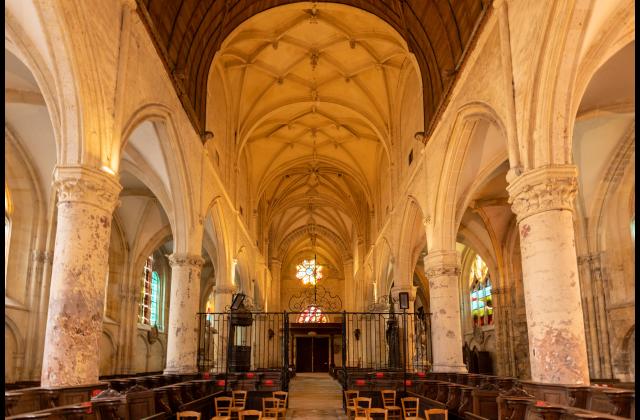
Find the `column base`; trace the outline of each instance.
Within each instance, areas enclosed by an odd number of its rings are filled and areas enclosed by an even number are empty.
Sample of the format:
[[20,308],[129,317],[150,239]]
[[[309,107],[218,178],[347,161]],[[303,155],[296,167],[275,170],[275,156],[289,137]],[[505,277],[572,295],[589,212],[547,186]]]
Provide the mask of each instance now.
[[431,372],[438,373],[468,373],[468,369],[467,369],[466,365],[433,365]]

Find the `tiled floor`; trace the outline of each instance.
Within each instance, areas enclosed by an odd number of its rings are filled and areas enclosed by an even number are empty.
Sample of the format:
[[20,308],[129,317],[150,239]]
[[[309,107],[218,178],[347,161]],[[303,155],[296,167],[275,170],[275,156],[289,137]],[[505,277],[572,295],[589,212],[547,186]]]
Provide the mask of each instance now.
[[339,383],[330,377],[328,373],[299,373],[290,381],[289,388],[289,408],[287,411],[286,419],[315,420],[326,419],[347,420],[342,408],[342,389]]

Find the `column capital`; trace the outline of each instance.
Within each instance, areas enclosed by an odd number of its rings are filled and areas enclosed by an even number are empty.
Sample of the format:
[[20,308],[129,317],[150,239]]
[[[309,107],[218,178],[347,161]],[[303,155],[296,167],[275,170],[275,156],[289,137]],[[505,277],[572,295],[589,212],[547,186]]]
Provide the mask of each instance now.
[[167,256],[171,267],[182,266],[191,266],[195,268],[201,268],[203,264],[203,258],[199,255],[195,254],[179,253],[174,253]]
[[391,294],[394,299],[398,298],[400,292],[407,292],[409,296],[409,300],[411,301],[415,301],[417,288],[416,286],[411,285],[409,286],[396,286],[391,289]]
[[55,168],[53,186],[58,193],[58,205],[65,203],[84,203],[97,207],[110,213],[112,213],[118,203],[118,197],[122,187],[119,183],[117,177],[97,169],[86,166],[79,166],[59,166]]
[[237,289],[235,286],[221,285],[216,285],[215,290],[216,294],[231,294],[235,293]]
[[457,251],[453,250],[439,250],[435,251],[430,251],[424,258],[424,266],[426,278],[433,278],[443,276],[458,276],[460,273],[460,268],[458,262],[458,258]]
[[273,257],[271,257],[269,261],[269,265],[271,266],[280,265],[282,264],[282,261],[280,259]]
[[528,217],[539,213],[551,210],[566,210],[573,211],[574,206],[573,202],[577,192],[577,168],[573,165],[554,165],[534,169],[526,172],[513,180],[507,187],[509,194],[509,202],[519,222]]

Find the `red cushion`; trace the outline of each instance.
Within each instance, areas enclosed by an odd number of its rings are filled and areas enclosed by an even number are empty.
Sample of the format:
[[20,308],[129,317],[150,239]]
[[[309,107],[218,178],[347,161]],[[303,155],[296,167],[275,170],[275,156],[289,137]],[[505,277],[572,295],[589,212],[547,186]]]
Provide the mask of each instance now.
[[208,379],[210,378],[210,374],[209,372],[205,372],[205,374],[204,372],[202,376],[203,378],[204,379]]
[[91,397],[95,397],[103,391],[99,389],[96,389],[91,391]]
[[424,377],[426,376],[424,372],[419,372],[416,374],[420,377]]
[[247,378],[252,378],[256,375],[252,372],[248,372],[246,375]]
[[225,386],[225,380],[218,380],[217,382],[217,386]]
[[382,372],[376,372],[375,375],[376,378],[380,378],[384,377],[384,373]]
[[363,379],[356,379],[355,382],[356,385],[361,386],[365,385],[365,380]]
[[407,379],[406,381],[405,379],[405,385],[407,386],[411,386],[412,384],[412,380]]
[[269,379],[268,379],[264,381],[264,384],[267,385],[273,385],[273,380]]

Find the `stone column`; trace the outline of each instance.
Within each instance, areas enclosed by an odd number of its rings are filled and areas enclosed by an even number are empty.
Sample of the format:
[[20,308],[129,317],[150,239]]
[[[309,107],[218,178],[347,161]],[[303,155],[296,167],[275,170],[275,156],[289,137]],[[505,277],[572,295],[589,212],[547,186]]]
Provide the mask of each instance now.
[[168,256],[172,270],[171,281],[171,295],[169,313],[169,327],[167,331],[167,360],[164,374],[185,374],[198,372],[196,363],[197,357],[198,321],[197,314],[199,306],[200,284],[200,277],[203,260],[201,256],[193,254],[174,254]]
[[431,338],[433,361],[432,372],[468,372],[463,362],[462,350],[463,342],[460,315],[460,306],[458,285],[460,270],[458,263],[457,252],[453,250],[441,250],[439,251],[431,251],[424,259],[425,274],[429,283],[431,322]]
[[281,268],[282,262],[275,258],[271,258],[270,262],[271,282],[270,289],[269,312],[275,312],[280,311],[287,308],[283,308],[284,305],[281,305]]
[[577,169],[571,165],[558,165],[531,170],[512,181],[508,187],[512,209],[517,216],[520,238],[532,381],[566,384],[589,384],[589,375],[583,315],[575,245],[575,236],[573,222],[573,205],[577,187]]
[[96,169],[81,166],[56,168],[54,175],[54,186],[58,194],[58,209],[56,234],[45,339],[41,383],[43,387],[66,386],[97,383],[99,375],[99,340],[102,332],[103,309],[112,216],[121,187],[116,178]]
[[343,259],[344,285],[345,288],[344,293],[345,300],[343,303],[343,309],[346,310],[352,311],[356,310],[354,300],[355,302],[354,295],[355,286],[353,272],[353,258],[347,257]]

